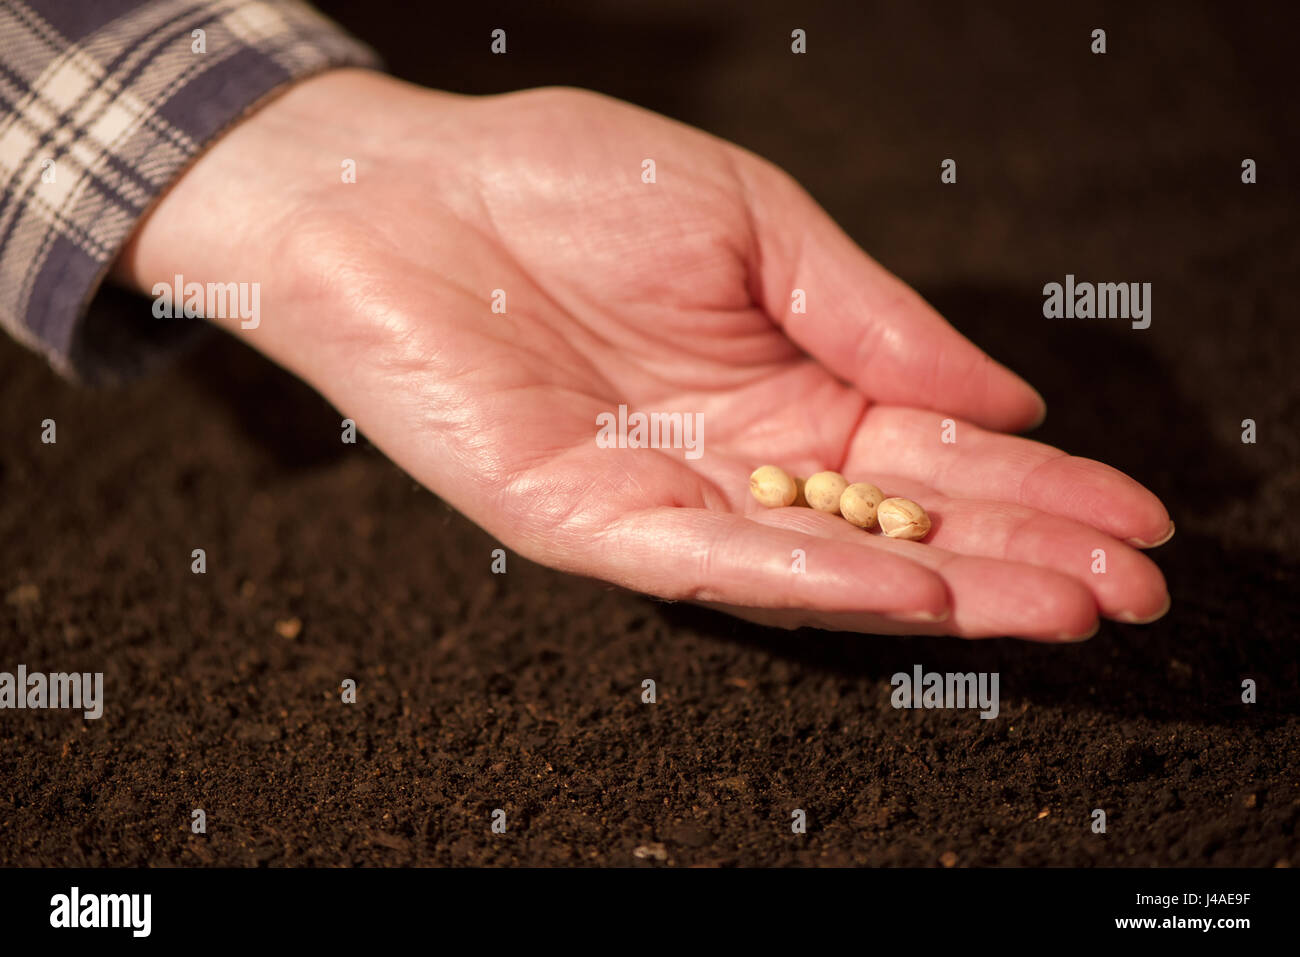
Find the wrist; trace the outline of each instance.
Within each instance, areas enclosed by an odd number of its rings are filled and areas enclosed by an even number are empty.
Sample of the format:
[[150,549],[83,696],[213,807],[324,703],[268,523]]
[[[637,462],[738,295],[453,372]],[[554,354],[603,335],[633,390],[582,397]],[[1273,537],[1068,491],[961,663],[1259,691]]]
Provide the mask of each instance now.
[[[253,109],[202,152],[145,215],[112,267],[113,280],[152,297],[173,296],[170,290],[236,283],[246,303],[252,300],[244,284],[254,284],[261,307],[292,282],[298,259],[296,231],[304,221],[316,222],[346,188],[345,161],[367,168],[384,133],[376,131],[375,97],[388,85],[404,87],[391,79],[360,69],[337,69],[307,78],[282,89]],[[241,315],[213,314],[203,308],[204,317],[237,333],[260,330],[260,320]],[[183,315],[184,302],[171,302],[175,315]]]

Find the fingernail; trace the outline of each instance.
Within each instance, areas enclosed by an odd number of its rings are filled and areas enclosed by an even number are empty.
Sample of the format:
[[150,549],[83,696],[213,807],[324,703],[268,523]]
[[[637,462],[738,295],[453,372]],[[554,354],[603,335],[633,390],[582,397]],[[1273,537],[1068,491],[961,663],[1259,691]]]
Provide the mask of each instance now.
[[908,612],[901,612],[895,613],[889,616],[901,621],[921,623],[932,623],[946,621],[949,617],[949,611],[946,609],[939,613],[933,613],[924,611]]
[[1162,545],[1170,540],[1175,535],[1175,524],[1171,521],[1167,531],[1162,537],[1153,542],[1145,542],[1135,538],[1131,538],[1127,540],[1128,543],[1140,548],[1153,548]]
[[1076,643],[1085,641],[1090,639],[1098,633],[1100,626],[1100,621],[1097,621],[1087,633],[1080,635],[1072,635],[1065,633],[1058,636],[1058,641],[1065,643]]
[[1114,617],[1119,621],[1130,624],[1146,624],[1151,623],[1165,616],[1171,608],[1171,597],[1167,596],[1165,601],[1160,610],[1153,615],[1141,617],[1131,612],[1120,612]]

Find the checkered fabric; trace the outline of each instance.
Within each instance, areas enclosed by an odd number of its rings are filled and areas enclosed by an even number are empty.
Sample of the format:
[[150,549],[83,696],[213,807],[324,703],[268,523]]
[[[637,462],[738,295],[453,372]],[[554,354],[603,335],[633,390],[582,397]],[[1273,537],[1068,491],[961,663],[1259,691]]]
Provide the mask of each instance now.
[[[107,381],[121,373],[85,329],[88,308],[110,265],[149,206],[208,143],[279,86],[337,65],[378,66],[374,53],[299,0],[0,0],[0,327],[46,356],[61,372],[86,381]],[[114,333],[113,354],[156,349],[164,335],[148,325],[122,324]]]

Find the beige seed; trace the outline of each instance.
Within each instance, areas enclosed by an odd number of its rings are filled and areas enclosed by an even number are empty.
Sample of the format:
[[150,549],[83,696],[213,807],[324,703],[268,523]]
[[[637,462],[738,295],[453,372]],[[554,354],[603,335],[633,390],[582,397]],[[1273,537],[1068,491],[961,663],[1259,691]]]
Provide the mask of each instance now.
[[841,515],[853,525],[868,529],[876,527],[878,507],[884,499],[884,495],[879,488],[870,483],[861,482],[849,485],[841,495],[839,506]]
[[777,466],[767,465],[758,468],[750,475],[750,490],[754,497],[760,504],[770,508],[789,506],[795,501],[798,491],[795,481],[791,476]]
[[898,497],[892,497],[880,502],[877,511],[877,518],[882,532],[888,537],[909,540],[920,540],[928,534],[931,528],[931,520],[923,508],[913,501]]
[[839,514],[840,498],[848,484],[842,475],[833,471],[823,471],[810,476],[805,482],[804,493],[809,505],[816,510],[832,514]]

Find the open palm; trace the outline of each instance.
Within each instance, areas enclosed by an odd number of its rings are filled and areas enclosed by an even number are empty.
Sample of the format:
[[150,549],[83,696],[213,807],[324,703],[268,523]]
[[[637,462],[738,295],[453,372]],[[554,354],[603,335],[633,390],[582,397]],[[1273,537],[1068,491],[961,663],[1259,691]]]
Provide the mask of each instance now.
[[[1168,601],[1161,572],[1136,548],[1168,537],[1170,518],[1151,492],[1107,466],[997,431],[1031,426],[1044,411],[1037,393],[958,334],[910,290],[863,254],[793,181],[769,164],[706,134],[607,98],[560,89],[473,100],[432,93],[357,71],[339,71],[301,84],[226,135],[180,182],[133,242],[125,274],[143,287],[176,271],[203,282],[261,276],[265,322],[244,337],[321,389],[395,461],[510,547],[540,562],[668,598],[708,602],[757,621],[863,630],[1067,640],[1091,634],[1099,614],[1136,622],[1163,614]],[[768,461],[802,476],[828,467],[924,504],[935,525],[925,543],[890,540],[809,509],[762,509],[748,496],[748,473]],[[698,448],[607,448],[596,442],[598,416],[633,411],[681,414],[703,423]],[[227,209],[190,251],[162,238],[202,196],[238,183]],[[358,156],[356,184],[337,183],[337,157]],[[275,158],[285,148],[301,152],[292,177]],[[1106,574],[1094,574],[1096,548],[1106,552]]]

